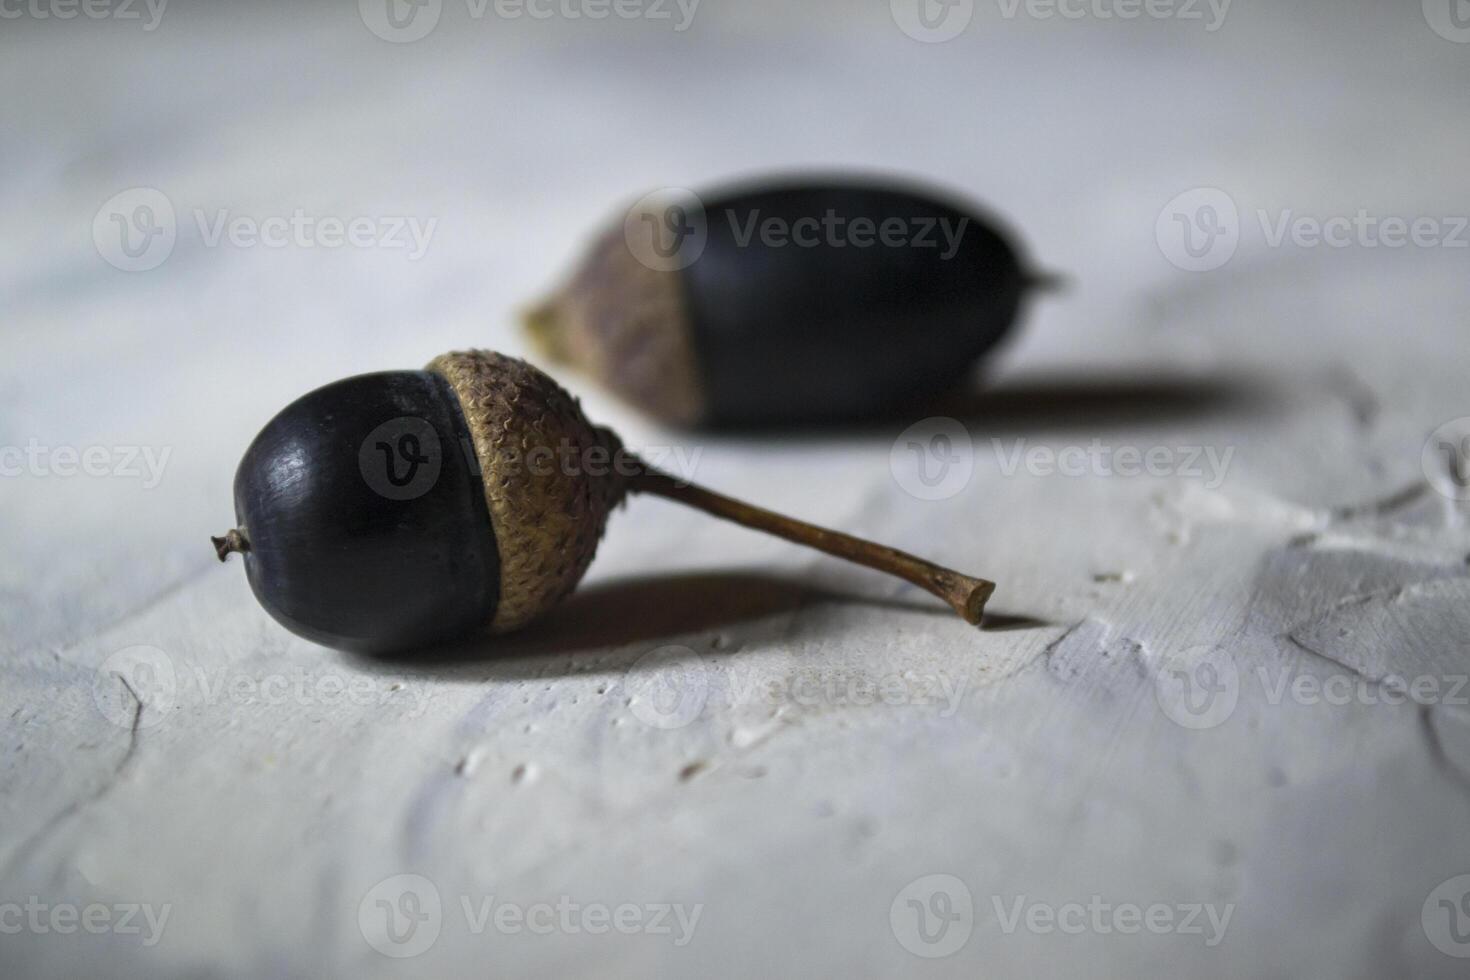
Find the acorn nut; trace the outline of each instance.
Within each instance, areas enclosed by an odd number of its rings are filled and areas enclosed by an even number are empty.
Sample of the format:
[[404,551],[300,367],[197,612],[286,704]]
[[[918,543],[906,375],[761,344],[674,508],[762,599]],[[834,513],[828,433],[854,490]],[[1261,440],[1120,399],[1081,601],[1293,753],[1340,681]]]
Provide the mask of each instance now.
[[288,630],[323,645],[363,653],[401,652],[488,631],[498,634],[518,629],[552,608],[575,588],[592,560],[610,512],[631,492],[657,495],[908,580],[946,601],[970,623],[977,623],[995,584],[961,575],[898,551],[794,520],[679,481],[648,466],[624,449],[613,432],[590,424],[572,395],[528,363],[485,350],[444,354],[423,370],[367,374],[332,383],[297,400],[270,421],[248,448],[235,477],[236,528],[213,540],[220,560],[241,553],[250,585],[261,605]]
[[1056,281],[1030,273],[1004,230],[992,220],[929,189],[850,178],[747,185],[705,196],[648,197],[597,239],[567,284],[526,314],[525,327],[547,357],[579,367],[631,403],[662,421],[683,426],[738,427],[841,421],[903,411],[958,386],[979,359],[1009,334],[1029,289]]

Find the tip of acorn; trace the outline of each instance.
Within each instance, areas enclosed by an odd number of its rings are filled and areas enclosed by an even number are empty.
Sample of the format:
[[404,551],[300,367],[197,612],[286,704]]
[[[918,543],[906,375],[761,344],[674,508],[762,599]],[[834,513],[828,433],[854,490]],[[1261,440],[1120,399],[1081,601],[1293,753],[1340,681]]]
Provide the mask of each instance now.
[[241,529],[231,529],[222,536],[211,536],[211,541],[214,546],[219,560],[224,563],[230,554],[236,552],[243,553],[249,551],[249,543]]
[[1064,273],[1047,271],[1031,271],[1023,275],[1023,284],[1028,291],[1051,294],[1064,292],[1070,289],[1073,284],[1073,278]]
[[554,301],[548,300],[525,310],[522,314],[523,329],[540,355],[550,362],[566,364],[570,361],[570,353],[565,346],[561,320]]

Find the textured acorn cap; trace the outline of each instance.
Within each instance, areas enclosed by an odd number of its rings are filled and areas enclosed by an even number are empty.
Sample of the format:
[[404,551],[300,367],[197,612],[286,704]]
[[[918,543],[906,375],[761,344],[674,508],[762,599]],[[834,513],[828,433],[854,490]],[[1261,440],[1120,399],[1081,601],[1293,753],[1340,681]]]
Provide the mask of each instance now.
[[655,418],[670,424],[692,426],[702,422],[706,407],[701,374],[695,352],[680,272],[653,269],[634,256],[621,227],[598,238],[568,284],[524,316],[527,332],[548,358],[578,368]]
[[622,448],[616,435],[587,421],[577,400],[545,374],[524,361],[489,351],[450,352],[433,360],[426,369],[444,377],[454,389],[472,437],[500,559],[500,596],[490,630],[503,633],[519,628],[552,607],[574,589],[592,561],[609,513],[625,496],[626,480],[611,463]]

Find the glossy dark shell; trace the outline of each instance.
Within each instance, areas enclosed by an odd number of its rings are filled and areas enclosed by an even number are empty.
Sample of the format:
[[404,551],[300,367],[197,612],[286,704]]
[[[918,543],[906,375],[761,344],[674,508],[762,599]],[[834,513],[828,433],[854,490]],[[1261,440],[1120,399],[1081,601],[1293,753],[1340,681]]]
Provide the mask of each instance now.
[[[907,189],[859,183],[822,183],[743,191],[704,200],[702,221],[706,235],[701,253],[681,272],[693,341],[702,373],[706,425],[750,425],[832,421],[870,416],[907,408],[951,389],[972,371],[975,361],[1003,337],[1015,320],[1027,284],[1016,252],[991,221],[960,206]],[[762,240],[761,225],[772,218],[780,229],[801,230],[806,246],[792,241],[774,246]],[[876,235],[853,238],[865,218],[875,230],[890,222],[889,245]],[[826,220],[830,211],[846,233],[813,232],[811,219]]]
[[244,557],[251,587],[263,607],[290,631],[330,647],[364,653],[400,652],[463,636],[482,628],[494,616],[499,588],[499,558],[470,437],[453,390],[443,378],[427,372],[392,372],[351,377],[304,395],[269,422],[247,450],[234,480],[237,519],[250,545]]

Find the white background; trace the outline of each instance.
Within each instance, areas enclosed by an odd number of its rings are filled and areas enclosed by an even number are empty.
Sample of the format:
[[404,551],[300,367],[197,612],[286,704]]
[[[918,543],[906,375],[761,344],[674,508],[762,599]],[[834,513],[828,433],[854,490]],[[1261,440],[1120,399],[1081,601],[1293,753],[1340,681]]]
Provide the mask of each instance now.
[[[0,21],[0,445],[168,449],[162,481],[29,470],[0,480],[0,902],[170,904],[162,940],[35,931],[0,935],[0,970],[10,976],[476,975],[1461,976],[1465,964],[1431,942],[1432,891],[1470,867],[1470,713],[1456,704],[1333,704],[1275,695],[1279,678],[1455,677],[1469,672],[1465,511],[1427,485],[1422,450],[1435,427],[1465,416],[1470,250],[1270,245],[1258,216],[1447,218],[1470,211],[1469,46],[1436,32],[1419,4],[1236,2],[1213,33],[1205,20],[1012,17],[985,1],[953,40],[928,44],[904,34],[887,3],[701,3],[685,32],[669,20],[505,19],[446,0],[434,29],[410,44],[381,40],[353,3],[197,5],[173,0],[159,21],[21,16]],[[989,629],[971,629],[913,589],[653,500],[616,513],[584,590],[552,622],[453,666],[372,665],[287,635],[254,603],[238,562],[218,567],[205,538],[232,524],[231,483],[240,452],[273,412],[312,387],[359,371],[419,366],[440,351],[474,345],[525,354],[513,314],[566,272],[586,236],[647,190],[808,166],[894,170],[951,188],[1002,213],[1040,266],[1070,275],[1070,290],[1038,300],[966,417],[974,472],[954,496],[919,500],[889,468],[894,441],[911,421],[778,441],[667,434],[571,375],[589,413],[635,444],[699,448],[698,481],[998,580]],[[195,221],[223,210],[258,221],[290,214],[438,219],[427,251],[207,245]],[[498,902],[704,905],[687,946],[666,935],[471,933],[459,905]],[[1005,932],[995,905],[1065,903],[1233,905],[1222,943],[1191,935]],[[1233,448],[1226,480],[1004,472],[1014,441],[1059,450],[1097,438],[1108,446]],[[381,956],[360,927],[360,908],[380,881],[421,874],[443,899],[437,939],[414,959]],[[157,189],[177,215],[174,248],[155,269],[120,271],[93,239],[103,205],[133,188]],[[1164,209],[1196,188],[1220,189],[1237,208],[1234,255],[1210,272],[1179,269]],[[764,696],[731,705],[732,688],[853,677],[962,684],[959,707]],[[899,898],[931,874],[969,891],[968,939],[945,959],[916,956]],[[1204,661],[1234,669],[1234,704],[1201,727],[1183,725],[1167,679]],[[687,725],[648,725],[647,695],[682,678],[706,699]],[[172,674],[137,718],[112,670],[142,658]],[[358,681],[386,703],[358,704],[331,685]]]

